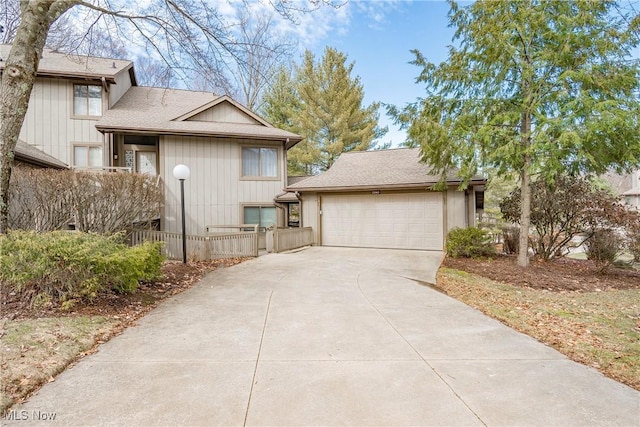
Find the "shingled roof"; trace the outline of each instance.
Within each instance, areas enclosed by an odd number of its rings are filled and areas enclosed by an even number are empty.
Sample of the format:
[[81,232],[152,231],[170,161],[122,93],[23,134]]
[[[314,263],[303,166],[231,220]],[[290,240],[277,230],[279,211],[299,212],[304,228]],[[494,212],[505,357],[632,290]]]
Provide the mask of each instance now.
[[[439,176],[431,173],[430,167],[421,161],[420,150],[416,148],[397,149],[368,151],[343,153],[333,165],[325,172],[319,175],[310,177],[287,187],[288,191],[331,191],[385,189],[404,189],[429,187],[439,182]],[[447,183],[452,185],[459,184],[462,180],[452,173],[447,176]],[[473,183],[486,184],[486,178],[478,176],[472,179]]]
[[33,165],[57,169],[67,169],[68,165],[57,159],[47,154],[24,141],[18,140],[14,152],[16,160]]
[[[107,82],[114,83],[116,74],[126,69],[130,69],[134,66],[131,61],[115,59],[91,57],[83,55],[58,53],[45,48],[41,59],[38,66],[38,75],[49,77],[74,77],[83,79],[100,80],[104,77]],[[6,64],[6,60],[9,54],[12,45],[0,44],[0,70],[3,70]]]
[[[209,92],[201,92],[171,89],[144,87],[131,87],[110,110],[106,111],[96,125],[97,129],[102,132],[126,132],[181,135],[225,137],[232,137],[252,139],[290,140],[288,148],[303,139],[299,135],[273,127],[248,110],[236,103],[227,96],[217,96]],[[249,116],[254,118],[255,124],[242,123],[187,120],[191,113],[197,112],[210,105],[215,105],[216,101],[228,102],[242,110]]]

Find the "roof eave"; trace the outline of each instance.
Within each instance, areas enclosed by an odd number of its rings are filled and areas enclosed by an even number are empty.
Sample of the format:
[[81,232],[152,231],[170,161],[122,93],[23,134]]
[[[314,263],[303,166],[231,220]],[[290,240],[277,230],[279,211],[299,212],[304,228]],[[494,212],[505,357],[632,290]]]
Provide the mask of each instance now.
[[112,84],[116,83],[114,76],[106,75],[93,75],[82,73],[65,72],[45,71],[38,71],[37,74],[38,77],[66,78],[71,78],[92,81],[101,81],[103,77],[107,83]]
[[[288,186],[285,190],[295,192],[333,192],[356,191],[388,190],[419,189],[425,189],[429,190],[439,182],[434,181],[432,182],[409,183],[397,184],[367,185],[337,186],[311,187],[306,187]],[[458,180],[447,180],[447,186],[455,186],[460,185],[462,181]],[[485,184],[487,180],[473,180],[468,183],[470,184],[477,185]]]
[[57,169],[59,170],[70,169],[67,165],[61,162],[60,164],[40,159],[27,155],[23,155],[19,153],[15,152],[14,155],[14,160],[18,161],[45,168]]
[[193,130],[172,130],[157,128],[118,127],[96,124],[96,128],[99,132],[104,133],[127,132],[141,134],[168,135],[198,136],[207,137],[238,138],[261,140],[276,140],[285,142],[292,139],[291,136],[283,135],[262,135],[238,132],[212,132]]

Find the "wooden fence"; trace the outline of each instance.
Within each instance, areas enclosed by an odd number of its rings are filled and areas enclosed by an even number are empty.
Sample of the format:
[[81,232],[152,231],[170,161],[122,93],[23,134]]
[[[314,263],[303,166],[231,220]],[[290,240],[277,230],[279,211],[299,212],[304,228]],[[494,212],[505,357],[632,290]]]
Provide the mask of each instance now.
[[[209,235],[186,235],[187,257],[194,260],[207,260],[236,257],[258,257],[258,232],[251,231],[243,232],[209,234]],[[155,242],[160,241],[165,243],[163,250],[168,259],[182,259],[182,233],[172,233],[161,231],[143,230],[132,232],[132,244],[135,245],[147,241]]]
[[311,227],[276,228],[267,230],[267,250],[270,252],[275,252],[277,253],[289,250],[311,245],[314,243],[313,231]]

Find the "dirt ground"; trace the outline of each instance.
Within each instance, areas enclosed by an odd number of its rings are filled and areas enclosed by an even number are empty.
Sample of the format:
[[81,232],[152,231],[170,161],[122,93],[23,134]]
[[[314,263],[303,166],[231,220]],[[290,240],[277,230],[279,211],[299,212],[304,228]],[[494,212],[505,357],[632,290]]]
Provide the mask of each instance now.
[[494,258],[481,259],[445,258],[444,266],[473,273],[496,281],[529,288],[553,291],[580,291],[584,292],[601,291],[612,289],[640,289],[640,270],[611,267],[606,273],[598,273],[595,265],[592,261],[566,258],[561,258],[547,262],[532,260],[529,268],[524,269],[517,266],[515,256],[502,255]]

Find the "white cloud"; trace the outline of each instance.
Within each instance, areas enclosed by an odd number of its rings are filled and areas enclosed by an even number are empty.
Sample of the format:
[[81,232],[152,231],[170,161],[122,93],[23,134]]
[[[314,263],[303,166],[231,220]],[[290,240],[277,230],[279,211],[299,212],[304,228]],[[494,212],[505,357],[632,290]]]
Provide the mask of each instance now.
[[353,1],[359,14],[365,15],[369,21],[368,25],[372,28],[378,30],[382,29],[387,22],[386,18],[389,13],[398,9],[411,3],[411,0],[375,0],[371,1],[363,0]]
[[332,0],[336,6],[312,0],[297,0],[281,1],[288,5],[293,19],[288,19],[278,14],[273,5],[277,0],[230,0],[222,1],[208,0],[229,23],[235,22],[237,9],[247,7],[255,14],[273,14],[276,31],[283,35],[297,40],[300,51],[307,49],[313,50],[324,44],[324,40],[335,34],[342,35],[348,34],[352,23],[356,17],[363,18],[371,28],[381,30],[388,23],[387,18],[388,14],[408,4],[412,0],[354,0],[348,1]]

